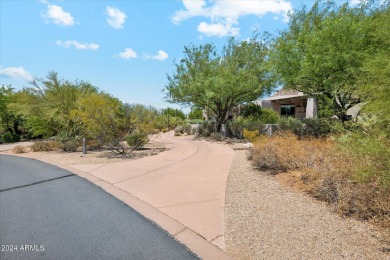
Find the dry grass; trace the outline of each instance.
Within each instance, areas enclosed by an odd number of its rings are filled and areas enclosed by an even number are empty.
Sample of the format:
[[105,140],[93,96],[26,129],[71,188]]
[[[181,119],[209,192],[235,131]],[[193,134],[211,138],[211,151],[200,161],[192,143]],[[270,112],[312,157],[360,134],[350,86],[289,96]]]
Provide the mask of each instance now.
[[29,148],[27,147],[19,146],[17,146],[13,148],[12,153],[16,154],[25,153],[29,152]]
[[352,216],[362,220],[368,220],[390,231],[390,185],[383,185],[379,178],[371,178],[362,180],[359,176],[359,169],[371,164],[369,155],[362,161],[358,157],[354,157],[343,149],[335,142],[329,139],[300,139],[293,134],[284,132],[271,137],[264,137],[254,143],[254,147],[249,157],[258,169],[276,174],[283,172],[300,172],[300,180],[305,186],[307,191],[319,199],[331,203],[335,208],[337,212],[347,216]]
[[31,145],[30,147],[33,152],[47,151],[51,151],[59,149],[59,145],[56,142],[52,141],[38,141]]

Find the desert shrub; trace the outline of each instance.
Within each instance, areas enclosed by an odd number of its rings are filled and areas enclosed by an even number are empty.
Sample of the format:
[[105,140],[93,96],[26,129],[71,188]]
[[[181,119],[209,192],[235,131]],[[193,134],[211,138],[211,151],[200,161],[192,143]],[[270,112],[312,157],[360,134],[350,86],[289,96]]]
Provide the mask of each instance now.
[[162,131],[164,133],[168,132],[168,129],[167,128],[163,128]]
[[128,135],[126,139],[127,143],[133,150],[137,150],[143,148],[144,146],[148,141],[148,135],[145,133],[134,133],[129,135]]
[[19,142],[21,139],[20,135],[13,133],[5,133],[1,135],[1,138],[0,143],[10,143]]
[[210,136],[212,132],[213,133],[216,132],[216,122],[211,120],[207,120],[209,121],[204,121],[200,126],[199,124],[198,129],[197,134],[201,136],[206,137]]
[[276,124],[279,122],[280,118],[279,116],[274,110],[270,109],[262,109],[262,113],[261,114],[259,118],[258,116],[258,120],[265,124]]
[[175,126],[174,133],[175,136],[180,136],[183,132],[183,127],[181,126],[177,126],[176,128]]
[[188,122],[190,124],[202,124],[204,121],[205,120],[199,119],[189,119]]
[[252,121],[260,121],[265,124],[274,124],[278,123],[279,119],[279,116],[274,110],[270,109],[264,109],[260,106],[256,104],[252,103],[248,103],[243,107],[241,111],[241,114],[244,118],[248,118]]
[[281,132],[271,137],[262,139],[254,144],[254,148],[251,152],[251,157],[256,167],[262,170],[266,170],[275,173],[302,168],[306,156],[305,147],[301,144],[296,136],[288,132]]
[[78,147],[79,147],[79,142],[75,140],[70,140],[63,142],[61,145],[61,149],[66,152],[76,152]]
[[258,129],[254,130],[252,130],[252,131],[245,128],[244,129],[243,134],[244,138],[250,142],[252,142],[252,143],[256,141],[260,138],[260,131]]
[[15,154],[26,153],[27,151],[26,147],[21,146],[17,146],[13,148],[12,152]]
[[282,117],[279,122],[279,126],[280,130],[285,131],[290,131],[298,136],[303,137],[307,136],[316,137],[326,137],[331,134],[340,133],[344,131],[344,129],[340,122],[322,118],[306,118],[302,120],[296,118],[290,117]]
[[390,228],[390,179],[389,175],[390,163],[390,144],[387,138],[382,140],[373,136],[354,133],[340,139],[310,138],[299,139],[295,134],[280,132],[271,137],[264,137],[254,143],[254,147],[250,154],[250,158],[255,166],[262,170],[266,170],[274,174],[291,170],[301,172],[302,181],[308,185],[308,190],[316,197],[332,204],[339,213],[365,220],[370,220]]
[[33,152],[46,151],[52,151],[58,148],[58,144],[56,142],[52,141],[36,141],[38,142],[34,142],[34,144],[30,146],[30,147]]
[[254,131],[258,130],[260,132],[264,129],[264,125],[261,121],[257,120],[246,119],[242,117],[239,116],[235,118],[232,121],[228,122],[227,127],[230,135],[239,139],[242,139],[244,136],[244,129],[246,129],[250,131]]
[[192,133],[192,126],[188,124],[187,125],[183,125],[182,128],[182,132],[188,135],[191,135]]
[[227,128],[229,132],[230,135],[239,139],[242,139],[243,137],[243,131],[245,127],[245,124],[246,122],[244,118],[240,116],[237,117],[227,123]]
[[285,131],[290,131],[296,135],[299,136],[303,136],[304,134],[304,126],[301,120],[291,117],[281,117],[279,121],[279,126],[280,130]]
[[215,133],[211,133],[210,136],[210,138],[214,140],[219,141],[223,140],[223,138],[224,138],[222,134],[214,132]]

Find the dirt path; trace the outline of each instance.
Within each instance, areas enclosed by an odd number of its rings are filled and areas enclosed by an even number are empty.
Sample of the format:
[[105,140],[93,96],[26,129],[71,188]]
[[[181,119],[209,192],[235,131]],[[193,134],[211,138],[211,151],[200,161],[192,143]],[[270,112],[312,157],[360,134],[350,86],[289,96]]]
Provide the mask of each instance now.
[[225,205],[225,234],[226,252],[239,259],[390,259],[390,254],[385,252],[389,249],[380,242],[380,234],[374,230],[371,225],[350,219],[344,219],[332,212],[328,206],[311,198],[304,194],[292,191],[281,185],[271,176],[253,169],[246,157],[246,151],[235,151],[234,157],[228,178]]

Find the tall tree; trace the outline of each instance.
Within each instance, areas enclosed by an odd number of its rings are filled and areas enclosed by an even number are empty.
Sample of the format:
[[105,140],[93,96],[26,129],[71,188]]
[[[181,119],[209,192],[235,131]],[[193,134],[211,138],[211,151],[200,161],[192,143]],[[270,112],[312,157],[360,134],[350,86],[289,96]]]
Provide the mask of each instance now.
[[375,8],[375,3],[363,4],[356,8],[350,7],[347,3],[338,7],[333,1],[317,1],[308,12],[305,7],[290,14],[289,28],[276,39],[270,56],[274,71],[280,82],[285,88],[297,90],[320,99],[323,104],[327,104],[339,118],[344,118],[347,109],[362,101],[357,93],[359,75],[366,56],[374,52],[372,45],[372,38],[369,33],[370,29],[368,21],[370,10]]
[[368,56],[367,57],[363,65],[362,72],[359,77],[360,81],[358,92],[359,94],[365,102],[364,110],[376,116],[380,127],[389,138],[390,136],[390,109],[389,105],[390,95],[390,18],[390,1],[388,1],[383,3],[383,5],[377,12],[373,14],[370,20],[370,32],[369,32],[373,39],[373,48],[375,48],[375,54]]
[[233,108],[240,104],[257,99],[263,95],[271,89],[265,64],[267,53],[267,46],[264,40],[259,42],[256,36],[248,41],[237,42],[234,38],[230,38],[227,45],[223,49],[222,53],[218,54],[216,48],[213,44],[207,44],[197,47],[193,46],[185,47],[184,52],[184,57],[176,65],[176,71],[172,76],[168,76],[169,83],[166,87],[167,93],[166,99],[174,103],[178,103],[183,105],[200,107],[211,111],[217,122],[217,131],[219,131],[222,124],[226,122],[228,114]]
[[82,122],[76,117],[72,116],[72,111],[77,109],[77,100],[91,93],[97,92],[97,88],[85,82],[73,82],[59,79],[57,72],[49,72],[45,79],[37,79],[33,81],[33,87],[22,90],[15,94],[14,102],[8,105],[8,108],[16,114],[22,116],[26,121],[27,126],[30,128],[33,136],[46,136],[61,135],[61,139],[66,140],[80,134],[82,130]]

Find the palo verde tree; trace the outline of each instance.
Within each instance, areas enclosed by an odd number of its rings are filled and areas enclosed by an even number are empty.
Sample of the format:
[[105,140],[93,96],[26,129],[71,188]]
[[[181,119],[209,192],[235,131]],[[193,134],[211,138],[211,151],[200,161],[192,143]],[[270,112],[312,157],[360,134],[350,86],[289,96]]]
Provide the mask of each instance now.
[[240,42],[231,37],[220,55],[213,44],[206,44],[196,47],[192,45],[184,48],[184,57],[176,65],[176,70],[172,76],[168,76],[169,83],[166,87],[167,93],[166,99],[171,102],[189,106],[194,106],[206,109],[215,117],[217,124],[217,131],[220,131],[221,125],[226,123],[228,114],[233,108],[242,103],[255,100],[270,91],[270,86],[267,72],[265,64],[268,49],[265,40],[259,41],[256,36],[248,41]]
[[32,136],[41,136],[48,137],[56,135],[60,140],[65,141],[72,139],[81,134],[83,127],[81,120],[73,115],[73,111],[77,109],[77,100],[90,94],[97,92],[97,88],[86,82],[71,82],[67,80],[60,80],[56,72],[49,72],[45,79],[37,79],[32,82],[33,87],[24,89],[16,93],[14,97],[13,102],[8,105],[8,109],[16,115],[21,116],[25,121],[27,126],[31,132]]
[[308,12],[305,7],[290,14],[289,28],[280,35],[274,43],[270,57],[275,75],[286,89],[293,89],[318,98],[336,114],[339,118],[343,119],[348,109],[362,101],[357,93],[359,75],[365,59],[368,55],[372,55],[375,51],[372,47],[372,38],[370,34],[369,18],[375,8],[375,2],[366,3],[356,7],[350,7],[347,3],[338,7],[333,1],[317,1]]

